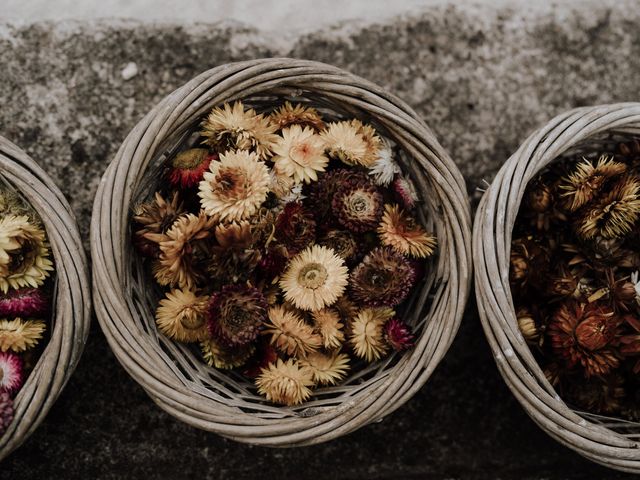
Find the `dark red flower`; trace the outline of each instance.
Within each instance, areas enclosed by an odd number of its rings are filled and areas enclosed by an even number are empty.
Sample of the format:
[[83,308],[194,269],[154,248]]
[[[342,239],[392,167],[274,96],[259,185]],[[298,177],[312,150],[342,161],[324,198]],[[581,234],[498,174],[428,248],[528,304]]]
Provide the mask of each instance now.
[[11,397],[8,392],[0,392],[0,436],[6,431],[12,421],[14,416],[14,412],[13,401]]
[[246,345],[255,340],[258,335],[266,316],[267,303],[261,292],[255,288],[238,285],[226,285],[221,290],[212,294],[209,301],[208,314],[208,328],[212,337],[231,347],[236,347]]
[[282,243],[287,249],[289,255],[294,255],[302,250],[314,241],[316,233],[316,223],[312,213],[305,208],[300,202],[291,202],[286,204],[276,219],[276,228],[275,235],[278,241]]
[[244,375],[250,378],[257,378],[262,373],[262,369],[267,368],[271,363],[275,364],[278,357],[276,349],[272,346],[267,337],[265,337],[258,343],[256,352],[243,371]]
[[384,327],[384,338],[394,350],[399,352],[404,351],[414,346],[414,336],[410,327],[403,321],[397,318],[393,318],[387,322]]
[[346,180],[338,187],[332,200],[332,210],[339,223],[348,230],[358,233],[369,231],[378,227],[383,213],[383,197],[373,182],[368,178],[362,178],[355,176]]
[[211,161],[218,158],[216,154],[210,154],[208,150],[200,148],[194,148],[181,152],[169,162],[168,180],[173,186],[187,189],[196,186],[203,178],[204,174],[208,169]]
[[16,290],[12,290],[5,294],[0,296],[0,317],[42,317],[46,315],[49,309],[49,300],[41,289],[33,288],[23,288]]

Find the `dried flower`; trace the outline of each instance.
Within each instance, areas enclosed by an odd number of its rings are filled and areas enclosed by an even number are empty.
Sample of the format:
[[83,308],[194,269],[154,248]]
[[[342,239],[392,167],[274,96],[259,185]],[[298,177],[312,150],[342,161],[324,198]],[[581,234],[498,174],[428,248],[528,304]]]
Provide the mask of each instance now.
[[210,255],[209,248],[206,241],[211,235],[211,230],[215,220],[210,218],[201,211],[198,216],[191,214],[184,214],[176,220],[166,234],[147,234],[148,239],[159,241],[160,255],[153,267],[155,277],[159,284],[165,286],[177,286],[183,289],[193,290],[198,282],[203,278],[203,265]]
[[393,152],[388,142],[383,141],[380,149],[379,149],[377,158],[370,168],[369,171],[369,175],[373,176],[375,184],[379,186],[389,186],[397,174],[401,173],[401,169],[394,159],[393,156]]
[[517,322],[520,330],[525,340],[530,344],[538,344],[540,339],[541,335],[540,329],[539,329],[533,316],[529,310],[523,308],[518,311],[517,316]]
[[209,216],[219,216],[221,221],[238,221],[248,218],[256,212],[261,204],[265,201],[271,182],[269,170],[265,164],[259,160],[256,154],[240,150],[235,152],[229,151],[220,155],[220,160],[210,162],[209,171],[204,174],[204,180],[199,183],[199,195],[202,207]]
[[282,135],[274,148],[274,155],[272,159],[277,170],[294,178],[297,183],[314,181],[318,180],[318,172],[324,172],[329,160],[324,153],[325,147],[324,140],[309,127],[302,128],[298,125],[293,125],[282,130]]
[[319,224],[325,223],[332,213],[332,201],[339,187],[348,179],[355,176],[361,178],[365,177],[359,172],[355,172],[352,170],[342,168],[334,170],[328,171],[320,177],[318,181],[309,185],[309,198],[308,205],[310,209],[314,214]]
[[267,369],[270,364],[275,364],[279,357],[276,350],[264,336],[257,344],[256,352],[246,365],[242,372],[247,377],[255,379],[261,374],[263,369]]
[[344,291],[348,282],[348,270],[341,258],[336,255],[334,251],[329,248],[316,245],[312,245],[292,259],[287,269],[281,278],[279,283],[284,293],[285,299],[291,302],[298,308],[305,310],[318,310],[335,302]]
[[289,254],[296,254],[313,242],[316,234],[316,223],[312,214],[304,207],[302,203],[297,202],[286,204],[278,216],[276,222],[276,238],[286,247]]
[[577,226],[577,233],[584,239],[590,239],[601,235],[604,239],[623,237],[631,231],[640,216],[640,180],[631,177],[622,180],[618,183],[592,207],[588,208],[584,215],[579,218]]
[[0,351],[5,352],[9,350],[16,352],[21,352],[26,350],[35,346],[42,337],[46,327],[44,322],[37,320],[24,320],[17,318],[13,320],[0,319]]
[[183,342],[191,342],[202,341],[208,337],[208,332],[206,324],[206,317],[208,302],[208,296],[197,296],[193,291],[187,290],[174,289],[166,294],[166,297],[160,301],[156,313],[156,322],[161,332],[170,338]]
[[370,158],[370,147],[363,134],[359,132],[359,125],[353,123],[349,121],[341,121],[329,123],[324,131],[320,134],[326,145],[327,151],[331,157],[337,158],[348,165],[358,165],[369,166],[376,158]]
[[364,358],[367,362],[378,360],[388,353],[389,344],[385,340],[384,335],[385,333],[384,326],[396,313],[390,308],[367,308],[360,311],[352,321],[349,340],[357,357]]
[[414,346],[414,336],[410,326],[403,321],[397,318],[393,318],[384,324],[384,339],[395,351],[400,352],[407,350]]
[[268,401],[289,406],[297,405],[302,403],[310,397],[312,392],[308,387],[313,385],[313,375],[310,369],[302,366],[296,360],[292,359],[285,361],[277,359],[276,363],[270,364],[260,375],[256,380],[259,393],[265,396]]
[[0,317],[41,317],[47,314],[49,307],[49,301],[46,295],[41,289],[33,288],[24,288],[11,291],[5,295],[0,295]]
[[267,303],[260,291],[252,287],[236,285],[226,285],[218,292],[214,292],[210,298],[208,310],[208,325],[211,336],[216,339],[231,347],[238,347],[246,345],[254,341],[258,335],[266,318],[267,308]]
[[621,400],[625,397],[625,393],[622,376],[616,374],[612,374],[603,377],[599,376],[592,377],[588,379],[578,378],[570,382],[568,388],[565,389],[568,402],[573,404],[580,408],[592,412],[597,412],[603,414],[613,414],[619,412],[621,405]]
[[301,127],[309,127],[316,131],[320,131],[324,129],[324,123],[317,110],[311,107],[300,104],[293,105],[288,100],[283,105],[270,114],[270,122],[277,127],[277,129],[282,130],[293,125],[297,125]]
[[585,158],[577,166],[575,171],[558,187],[565,192],[560,195],[567,201],[567,208],[571,211],[575,211],[593,200],[608,179],[623,174],[627,169],[626,165],[618,162],[613,161],[610,157],[603,155],[598,160],[597,164],[594,167],[593,163]]
[[0,392],[6,392],[13,396],[21,388],[24,383],[25,378],[24,374],[23,363],[21,357],[14,353],[10,352],[0,352]]
[[332,210],[341,225],[347,229],[356,232],[362,232],[373,230],[377,227],[382,215],[383,205],[383,198],[381,194],[372,182],[368,179],[364,179],[360,177],[352,177],[348,179],[338,188],[332,201]]
[[218,245],[213,246],[211,250],[212,254],[207,268],[213,279],[220,282],[237,283],[246,280],[260,261],[262,257],[260,250],[255,244],[255,236],[252,231],[251,225],[246,220],[239,223],[220,224],[215,227],[215,235]]
[[537,286],[545,282],[549,273],[549,254],[547,249],[530,237],[526,237],[513,240],[511,247],[510,260],[510,278],[512,282],[520,286],[530,285]]
[[322,338],[322,344],[325,349],[338,349],[343,344],[344,338],[343,325],[339,313],[332,308],[323,308],[312,313],[312,317],[314,322],[315,330],[319,333]]
[[319,352],[314,352],[299,360],[301,367],[307,368],[311,371],[314,384],[319,385],[335,385],[345,377],[349,369],[349,356],[343,353],[337,353],[327,354]]
[[640,304],[640,282],[639,273],[640,272],[636,271],[631,274],[630,280],[633,285],[634,285],[635,295],[635,299],[639,306]]
[[20,216],[8,215],[0,219],[0,290],[6,294],[10,288],[15,289],[28,286],[35,287],[42,285],[53,269],[53,264],[49,258],[49,251],[44,230],[30,222],[28,216]]
[[142,227],[135,231],[135,241],[139,251],[144,255],[150,257],[157,257],[160,251],[158,245],[159,241],[165,239],[164,235],[171,227],[177,218],[185,212],[182,203],[179,201],[178,192],[174,192],[169,202],[158,192],[156,192],[153,200],[139,205],[135,210],[133,220]]
[[386,204],[384,213],[378,229],[382,244],[393,248],[403,254],[418,258],[425,258],[430,256],[434,253],[437,243],[436,238],[428,233],[416,222],[414,218],[408,215],[396,205]]
[[378,247],[373,250],[352,270],[349,281],[352,295],[354,300],[368,306],[395,306],[402,302],[408,294],[415,281],[415,271],[407,259],[389,247]]
[[552,346],[555,352],[566,361],[569,367],[579,365],[583,367],[585,376],[604,375],[608,373],[619,365],[619,360],[609,346],[617,334],[620,323],[620,319],[608,308],[595,303],[587,304],[569,301],[562,304],[552,317],[548,330]]
[[211,161],[217,159],[217,155],[211,155],[207,149],[197,148],[193,148],[184,151],[175,156],[169,163],[168,180],[172,186],[187,189],[193,187],[199,183],[202,179],[204,174],[208,169]]
[[537,180],[531,183],[531,188],[528,189],[526,196],[526,202],[527,206],[537,213],[543,213],[548,211],[552,207],[554,198],[551,188],[545,183],[540,180]]
[[392,187],[396,198],[406,209],[410,210],[414,208],[419,199],[415,186],[410,179],[399,174],[393,182]]
[[0,436],[6,431],[13,420],[14,416],[14,410],[13,401],[11,397],[8,392],[0,392]]
[[213,338],[207,338],[200,343],[204,361],[210,366],[223,370],[237,368],[243,366],[255,351],[255,346],[251,345],[235,348],[231,348],[225,345],[221,342]]
[[302,189],[302,184],[296,182],[294,178],[288,175],[275,166],[271,169],[270,176],[270,184],[269,189],[279,200],[284,201],[285,198],[289,198],[296,195],[293,192],[297,186],[299,194],[301,197]]
[[343,258],[346,262],[350,262],[356,260],[360,254],[360,250],[357,242],[353,234],[345,230],[330,230],[320,239],[319,244],[325,246],[334,250],[339,257]]
[[245,109],[241,101],[237,101],[232,106],[226,102],[222,107],[214,108],[202,125],[201,135],[206,138],[205,143],[209,145],[221,153],[230,150],[254,151],[259,159],[265,159],[271,152],[273,147],[278,140],[278,136],[274,133],[277,127],[271,124],[268,118],[261,114],[257,114],[253,109]]
[[310,353],[315,351],[322,345],[322,338],[316,334],[311,326],[305,323],[303,319],[296,313],[287,309],[281,305],[277,305],[268,309],[268,317],[269,321],[266,325],[265,329],[262,333],[265,335],[271,335],[270,342],[279,350],[287,355],[298,356]]

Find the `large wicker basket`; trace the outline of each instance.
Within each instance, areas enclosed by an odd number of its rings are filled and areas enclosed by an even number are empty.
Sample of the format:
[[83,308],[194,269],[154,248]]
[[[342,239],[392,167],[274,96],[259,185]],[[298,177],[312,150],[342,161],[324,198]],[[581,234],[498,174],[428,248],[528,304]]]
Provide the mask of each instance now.
[[[427,380],[451,344],[459,325],[470,287],[470,216],[463,178],[427,126],[407,105],[374,84],[332,66],[308,61],[288,59],[265,59],[225,65],[205,72],[164,98],[130,133],[103,177],[95,200],[92,224],[93,285],[98,318],[112,349],[126,370],[140,383],[159,406],[189,424],[244,442],[273,446],[288,446],[312,444],[336,438],[389,414],[409,399]],[[401,357],[395,356],[349,378],[343,386],[320,389],[312,400],[297,408],[277,407],[266,403],[242,377],[208,368],[189,348],[166,339],[156,328],[153,315],[155,302],[140,262],[132,252],[129,225],[133,205],[150,194],[159,164],[197,128],[203,115],[214,106],[238,99],[258,106],[271,103],[277,98],[312,101],[314,105],[369,121],[400,145],[406,154],[403,169],[412,176],[424,201],[420,206],[420,213],[440,239],[439,254],[424,285],[410,301],[404,316],[419,332],[416,348]]]
[[640,472],[640,423],[607,418],[575,411],[567,406],[547,380],[519,331],[509,284],[510,248],[513,227],[527,184],[543,169],[560,156],[608,148],[617,140],[640,135],[640,103],[626,103],[574,109],[560,115],[532,134],[509,159],[501,169],[482,199],[476,217],[473,242],[477,303],[484,330],[503,378],[515,396],[532,419],[552,437],[586,457],[601,464],[625,471]]
[[15,417],[7,430],[0,438],[0,460],[22,444],[26,439],[40,424],[68,381],[80,358],[89,331],[91,307],[90,293],[86,260],[75,218],[65,198],[49,177],[26,153],[0,135],[0,177],[14,187],[38,212],[44,224],[51,247],[56,270],[56,274],[51,322],[47,327],[50,334],[50,338],[43,352],[15,400]]

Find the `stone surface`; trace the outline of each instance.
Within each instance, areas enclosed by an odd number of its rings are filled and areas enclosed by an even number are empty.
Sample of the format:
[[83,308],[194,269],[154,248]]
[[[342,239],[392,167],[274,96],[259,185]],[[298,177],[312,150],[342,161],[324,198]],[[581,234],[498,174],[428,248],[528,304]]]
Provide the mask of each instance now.
[[[526,15],[512,7],[461,10],[452,6],[433,8],[427,13],[371,25],[343,25],[292,38],[264,33],[236,24],[206,25],[158,25],[130,22],[38,23],[27,26],[0,25],[0,133],[26,149],[57,180],[78,216],[83,235],[87,238],[92,198],[100,177],[125,135],[153,104],[200,71],[229,61],[268,56],[290,56],[330,62],[372,80],[402,97],[426,119],[466,176],[471,197],[477,201],[482,180],[490,180],[502,163],[532,129],[569,107],[637,99],[640,73],[640,10],[637,2],[608,3],[587,9],[561,8]],[[256,478],[469,478],[473,479],[626,478],[621,474],[598,468],[547,437],[526,416],[498,376],[471,301],[458,339],[428,384],[407,405],[383,421],[328,444],[295,450],[274,450],[241,445],[183,425],[157,408],[116,362],[95,322],[87,349],[75,376],[38,431],[0,466],[0,479],[61,478]]]

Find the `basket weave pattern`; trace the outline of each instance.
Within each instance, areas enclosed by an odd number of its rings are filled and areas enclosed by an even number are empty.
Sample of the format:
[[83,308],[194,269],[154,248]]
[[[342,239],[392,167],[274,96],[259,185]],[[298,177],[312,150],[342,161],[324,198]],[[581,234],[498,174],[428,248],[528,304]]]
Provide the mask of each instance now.
[[[423,122],[406,104],[369,82],[329,65],[293,59],[267,59],[224,65],[201,74],[165,98],[132,130],[104,175],[95,200],[91,231],[94,295],[98,319],[112,349],[126,370],[141,384],[156,403],[177,418],[195,426],[244,442],[273,446],[291,446],[317,443],[333,439],[389,414],[410,398],[427,380],[447,350],[459,326],[470,286],[470,217],[464,181],[452,161]],[[153,310],[158,299],[140,261],[132,250],[129,226],[132,208],[154,189],[161,163],[198,129],[200,119],[214,106],[240,99],[255,107],[272,104],[274,98],[302,102],[371,122],[404,150],[406,156],[400,165],[413,179],[425,201],[419,207],[419,217],[439,238],[439,251],[424,286],[409,300],[403,316],[418,332],[416,348],[401,356],[393,356],[347,378],[343,385],[318,390],[312,400],[296,408],[272,406],[257,394],[253,385],[237,374],[222,372],[208,366],[188,347],[165,338],[156,329]]]
[[532,419],[552,437],[586,457],[603,465],[622,470],[640,473],[640,444],[636,440],[640,433],[640,424],[574,411],[564,403],[547,380],[519,330],[509,284],[510,250],[513,227],[527,184],[542,170],[560,156],[592,151],[606,152],[615,142],[632,135],[640,136],[640,103],[627,103],[580,108],[561,114],[529,137],[502,167],[481,201],[474,224],[473,243],[477,303],[483,327],[501,374],[514,395]]
[[5,434],[0,435],[0,460],[23,443],[42,421],[64,387],[75,368],[83,350],[89,330],[91,315],[91,303],[86,260],[76,221],[66,200],[50,178],[26,153],[4,138],[0,136],[0,176],[17,190],[39,214],[45,227],[53,255],[56,277],[51,322],[46,326],[51,336],[35,367],[15,399],[15,417]]

